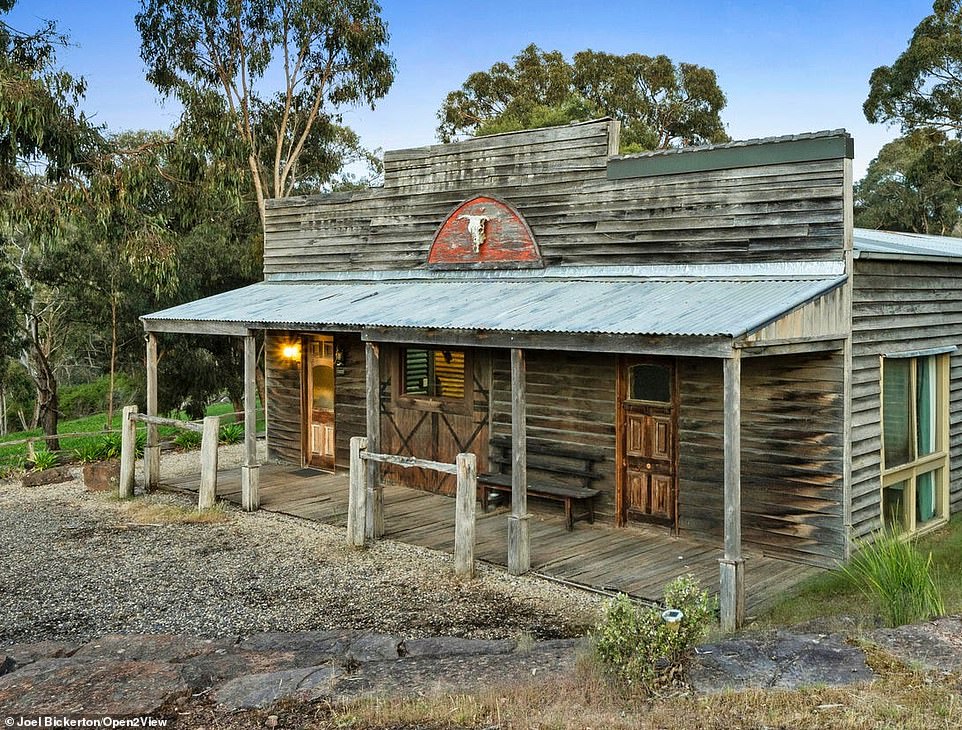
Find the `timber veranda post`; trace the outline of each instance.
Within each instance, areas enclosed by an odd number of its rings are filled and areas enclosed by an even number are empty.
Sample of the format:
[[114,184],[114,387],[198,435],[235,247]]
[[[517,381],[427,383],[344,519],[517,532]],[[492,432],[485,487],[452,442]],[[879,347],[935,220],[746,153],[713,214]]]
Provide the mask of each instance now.
[[244,462],[241,472],[242,508],[247,511],[253,511],[259,509],[259,467],[257,452],[256,380],[256,338],[250,333],[244,337],[244,406],[245,442]]
[[526,488],[527,480],[526,440],[526,377],[524,351],[518,348],[512,348],[511,354],[512,470],[512,513],[509,518],[508,528],[508,571],[514,575],[520,575],[530,570],[529,517],[527,510]]
[[720,559],[720,617],[722,631],[733,632],[742,627],[745,613],[744,578],[744,564],[741,541],[741,438],[741,352],[734,349],[732,356],[723,360],[724,378],[724,558]]
[[[366,415],[367,447],[370,452],[380,453],[380,356],[379,347],[376,343],[365,342],[366,393]],[[373,460],[367,460],[366,465],[367,472],[366,527],[366,538],[371,539],[379,539],[384,533],[383,498],[379,464]]]
[[[158,346],[156,333],[147,333],[145,337],[146,341],[146,356],[147,370],[146,399],[147,415],[153,417],[158,416]],[[160,448],[158,428],[156,424],[147,422],[147,438],[144,456],[145,487],[148,491],[157,489],[159,485],[160,461]]]

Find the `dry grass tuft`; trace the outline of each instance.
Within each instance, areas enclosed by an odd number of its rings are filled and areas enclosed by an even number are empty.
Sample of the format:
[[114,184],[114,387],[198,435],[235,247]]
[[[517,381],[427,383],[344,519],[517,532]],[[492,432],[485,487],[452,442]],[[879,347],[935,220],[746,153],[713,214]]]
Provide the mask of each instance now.
[[131,523],[143,525],[200,524],[211,524],[228,522],[231,518],[227,510],[221,503],[217,503],[211,508],[207,510],[200,510],[194,507],[187,507],[148,496],[126,501],[120,503],[122,512]]

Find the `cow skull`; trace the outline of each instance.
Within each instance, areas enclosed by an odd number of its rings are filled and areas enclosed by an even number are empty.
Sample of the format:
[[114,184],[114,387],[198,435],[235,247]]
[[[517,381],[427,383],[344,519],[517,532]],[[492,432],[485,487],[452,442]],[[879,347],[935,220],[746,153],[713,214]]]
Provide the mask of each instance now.
[[481,247],[484,243],[486,234],[485,226],[488,221],[488,217],[483,215],[461,215],[457,218],[467,220],[467,229],[472,239],[474,253],[479,253]]

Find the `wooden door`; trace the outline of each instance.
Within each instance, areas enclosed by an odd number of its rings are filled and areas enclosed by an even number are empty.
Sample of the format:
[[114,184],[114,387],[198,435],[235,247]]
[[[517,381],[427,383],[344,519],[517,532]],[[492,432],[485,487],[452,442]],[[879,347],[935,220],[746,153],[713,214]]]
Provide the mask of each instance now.
[[620,477],[619,508],[622,523],[627,519],[654,522],[675,526],[677,522],[677,479],[676,376],[674,360],[625,359],[620,363],[618,381]]
[[311,336],[305,341],[307,356],[305,360],[305,396],[307,417],[305,440],[305,464],[320,468],[333,470],[335,455],[335,427],[334,410],[335,400],[334,349],[333,336]]

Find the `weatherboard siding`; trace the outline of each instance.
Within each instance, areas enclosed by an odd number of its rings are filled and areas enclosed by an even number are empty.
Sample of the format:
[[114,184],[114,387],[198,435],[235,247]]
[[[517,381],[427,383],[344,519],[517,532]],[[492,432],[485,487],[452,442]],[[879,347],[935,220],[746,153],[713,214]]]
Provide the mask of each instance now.
[[[525,352],[526,384],[526,421],[528,442],[534,450],[539,445],[554,445],[576,450],[582,446],[603,454],[602,460],[595,465],[594,471],[603,476],[591,486],[602,491],[595,505],[597,519],[602,522],[615,523],[615,463],[616,355],[530,350]],[[495,350],[492,357],[491,436],[511,437],[511,381],[508,351]],[[549,461],[551,457],[540,455],[542,461]],[[552,481],[564,481],[553,474]],[[571,463],[561,462],[561,466],[572,467]],[[581,484],[581,480],[572,480],[572,484]]]
[[481,194],[499,197],[517,208],[531,229],[547,265],[577,265],[741,262],[775,260],[840,260],[843,256],[844,158],[608,180],[607,172],[613,123],[602,122],[469,140],[447,145],[386,153],[383,188],[269,201],[266,219],[264,270],[267,276],[353,270],[411,269],[424,266],[435,232],[451,211],[467,199]]
[[[843,359],[840,351],[805,355],[745,358],[742,365],[741,442],[742,541],[771,555],[825,566],[842,557],[845,541],[842,498],[843,448]],[[724,415],[722,366],[719,360],[683,358],[679,359],[680,398],[679,413],[679,523],[681,531],[704,532],[721,536],[723,532]]]
[[302,412],[301,381],[302,375],[300,363],[289,361],[282,356],[284,345],[300,341],[300,334],[278,331],[267,331],[265,341],[265,374],[268,459],[300,465],[303,460],[302,445]]
[[[962,345],[962,264],[904,261],[885,261],[860,258],[854,262],[853,296],[852,451],[852,517],[854,538],[863,538],[880,526],[881,470],[881,355]],[[949,441],[950,445],[950,509],[954,513],[962,509],[962,352],[950,355]]]

